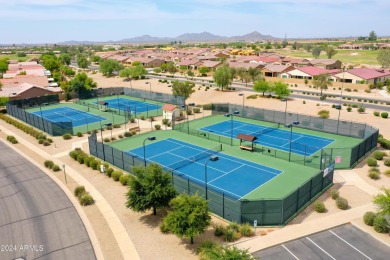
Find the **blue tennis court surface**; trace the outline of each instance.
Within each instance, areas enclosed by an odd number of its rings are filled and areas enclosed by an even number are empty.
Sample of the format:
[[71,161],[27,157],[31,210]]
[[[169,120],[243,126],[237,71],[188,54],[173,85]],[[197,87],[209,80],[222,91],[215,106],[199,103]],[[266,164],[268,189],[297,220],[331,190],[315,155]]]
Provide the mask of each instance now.
[[[202,128],[200,130],[213,133],[224,136],[230,137],[232,132],[233,138],[236,138],[239,133],[243,134],[255,136],[258,138],[255,143],[289,152],[290,150],[290,136],[291,138],[291,152],[302,155],[311,156],[334,141],[335,140],[319,137],[293,132],[291,137],[290,134],[290,129],[286,130],[275,128],[270,128],[263,126],[232,120],[225,121]],[[284,128],[284,125],[280,126]]]
[[[279,175],[282,171],[223,154],[217,152],[218,148],[213,151],[194,145],[174,139],[170,138],[150,143],[145,148],[147,161],[157,163],[161,165],[166,169],[173,170],[174,174],[179,175],[183,175],[188,178],[193,182],[205,186],[205,164],[209,159],[211,155],[215,154],[219,157],[219,161],[209,161],[207,167],[207,185],[208,189],[221,192],[235,199],[240,199],[255,189]],[[144,154],[143,146],[129,151],[127,153],[143,158]],[[192,157],[196,158],[194,162]]]
[[73,126],[78,126],[106,120],[107,119],[96,115],[69,107],[62,107],[60,108],[56,108],[45,110],[32,112],[32,114],[42,117],[48,121],[53,122],[72,122]]
[[137,101],[124,98],[119,98],[115,99],[101,100],[99,101],[103,101],[107,103],[109,108],[112,108],[121,110],[125,111],[130,110],[132,114],[133,113],[140,113],[148,111],[160,109],[161,107],[160,105],[152,104],[145,102]]

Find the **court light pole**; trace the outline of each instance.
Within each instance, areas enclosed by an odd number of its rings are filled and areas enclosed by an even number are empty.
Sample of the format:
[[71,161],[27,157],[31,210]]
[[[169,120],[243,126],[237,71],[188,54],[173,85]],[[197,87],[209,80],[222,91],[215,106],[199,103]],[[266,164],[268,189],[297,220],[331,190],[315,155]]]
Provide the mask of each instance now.
[[105,153],[104,148],[103,133],[102,135],[103,130],[103,126],[112,126],[112,123],[105,123],[107,124],[102,124],[100,129],[101,131],[100,130],[102,143],[103,151],[103,159],[105,162]]
[[287,108],[288,102],[287,98],[280,99],[282,100],[280,101],[285,102],[285,124],[287,124]]
[[242,111],[242,115],[244,118],[245,114],[244,116],[245,104],[245,102],[244,104],[245,100],[245,94],[241,93],[239,94],[238,95],[238,96],[242,96],[243,98]]
[[293,121],[293,123],[291,124],[285,124],[285,127],[290,128],[290,138],[289,153],[289,163],[291,160],[292,144],[292,133],[293,125],[299,125],[299,121]]
[[205,164],[205,197],[207,201],[208,197],[208,177],[207,166],[209,161],[213,161],[214,162],[219,160],[219,157],[215,155],[213,155],[209,157]]
[[239,113],[239,111],[235,111],[232,113],[225,114],[225,117],[230,117],[231,121],[231,146],[233,146],[233,119],[234,115],[238,115]]
[[149,98],[151,98],[151,82],[145,82],[145,84],[149,84]]
[[146,150],[145,143],[147,140],[152,141],[156,140],[156,137],[152,136],[148,137],[143,141],[143,148],[144,162],[144,166],[146,169]]
[[340,95],[339,101],[339,105],[335,106],[335,108],[339,110],[338,114],[337,127],[337,135],[339,132],[339,125],[341,109],[342,109],[341,102],[343,90],[343,86],[345,77],[345,65],[343,68],[343,74],[341,90]]

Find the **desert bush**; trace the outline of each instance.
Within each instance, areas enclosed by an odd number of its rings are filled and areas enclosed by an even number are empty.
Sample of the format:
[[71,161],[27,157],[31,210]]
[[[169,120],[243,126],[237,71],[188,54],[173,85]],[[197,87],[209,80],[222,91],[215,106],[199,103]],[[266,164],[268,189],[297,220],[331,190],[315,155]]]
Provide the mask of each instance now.
[[118,137],[119,139],[123,139],[123,135],[119,134]]
[[347,199],[346,199],[342,197],[338,197],[336,200],[336,206],[340,209],[344,210],[348,209],[349,206],[348,203]]
[[111,178],[115,181],[119,181],[119,180],[123,173],[120,171],[115,171],[111,174]]
[[326,208],[323,202],[322,201],[318,201],[318,200],[314,202],[314,208],[313,206],[314,211],[319,212],[317,213],[322,213],[326,212]]
[[78,152],[74,150],[69,153],[69,154],[72,159],[77,160]]
[[380,177],[380,172],[378,168],[371,168],[369,171],[369,172],[368,176],[372,179],[374,180],[378,180]]
[[89,156],[85,156],[84,161],[84,165],[87,165],[85,166],[90,167],[89,162],[90,164],[90,162],[93,158]]
[[194,113],[200,113],[200,111],[201,113],[200,108],[194,107],[193,110]]
[[212,104],[204,104],[203,106],[203,110],[211,110],[212,108]]
[[47,168],[51,169],[53,167],[54,163],[54,162],[50,160],[46,160],[44,163],[44,166]]
[[162,119],[162,123],[163,125],[167,125],[169,121],[169,119]]
[[380,114],[380,112],[374,111],[374,116],[377,116],[377,118]]
[[66,140],[68,140],[72,138],[72,135],[69,133],[67,133],[63,135],[63,139]]
[[84,195],[83,193],[79,199],[79,201],[82,206],[86,206],[94,204],[94,200],[92,196],[88,193],[85,192]]
[[7,140],[13,144],[17,144],[18,143],[17,139],[13,136],[9,135],[8,137],[7,135]]
[[332,190],[331,193],[331,197],[334,201],[335,200],[339,197],[339,191],[337,190]]
[[237,233],[234,229],[229,228],[225,230],[224,237],[226,242],[232,242],[238,239],[239,237]]
[[161,125],[158,124],[154,125],[154,126],[156,130],[160,130],[161,129]]
[[39,139],[38,142],[39,144],[43,144],[45,140],[43,139]]
[[351,112],[352,111],[352,107],[347,107],[347,112]]
[[85,190],[85,187],[83,186],[79,186],[81,185],[77,186],[74,190],[74,195],[77,197],[82,197],[80,196],[86,192]]
[[390,159],[385,159],[384,161],[384,165],[388,167],[390,167]]
[[106,174],[108,177],[112,177],[111,176],[114,171],[114,169],[112,168],[106,167]]
[[130,123],[134,123],[135,122],[135,118],[131,118],[129,119]]
[[47,140],[46,139],[43,143],[44,146],[50,146],[51,143]]
[[388,113],[386,112],[382,112],[381,115],[381,117],[385,119],[388,118]]
[[374,212],[368,211],[370,212],[366,212],[363,217],[364,223],[369,226],[373,226],[375,217],[376,217],[376,214]]
[[145,116],[141,116],[140,119],[141,120],[145,120]]
[[373,225],[375,231],[379,233],[388,233],[389,231],[389,225],[385,217],[381,215],[377,215],[374,220]]
[[356,110],[360,113],[364,113],[365,111],[365,107],[361,106],[358,106],[360,107]]
[[228,226],[228,229],[232,229],[236,232],[239,232],[240,230],[240,225],[238,223],[234,222],[230,222]]
[[387,170],[383,173],[387,176],[390,177],[390,170]]
[[220,251],[220,246],[216,243],[212,241],[204,240],[206,241],[202,241],[198,248],[197,247],[196,252],[200,257],[200,259],[211,259],[213,258],[207,256],[210,254],[215,255],[218,255],[219,249]]
[[104,137],[104,142],[110,142],[111,141],[110,138],[106,137],[105,139]]
[[84,164],[84,160],[86,156],[84,154],[80,153],[79,155],[78,153],[77,160],[80,164]]
[[223,236],[225,232],[226,229],[224,225],[217,223],[219,224],[215,224],[214,227],[214,235],[218,237],[221,236]]
[[160,232],[164,234],[168,234],[170,231],[167,227],[165,223],[163,221],[162,224],[160,226]]
[[124,137],[131,137],[132,135],[132,133],[130,132],[125,132],[124,135]]
[[120,128],[120,125],[119,124],[115,124],[114,123],[113,128]]
[[254,236],[254,231],[252,226],[248,223],[243,223],[245,224],[242,224],[240,228],[240,232],[242,236],[249,237]]
[[59,165],[54,164],[52,168],[53,171],[56,172],[60,171],[61,169],[59,166]]
[[129,174],[123,174],[119,177],[119,181],[123,186],[127,185],[129,178],[130,177]]
[[78,137],[82,137],[83,136],[82,132],[77,132],[77,134],[76,134]]
[[90,165],[91,168],[95,170],[97,170],[98,164],[99,166],[99,162],[98,161],[94,159],[95,160],[91,160],[89,165]]
[[321,118],[325,119],[329,118],[329,111],[327,110],[320,110],[318,113],[318,114]]
[[377,166],[377,160],[376,159],[371,157],[372,158],[368,158],[367,163],[368,166],[373,167]]
[[383,158],[386,154],[385,152],[381,151],[375,151],[373,155],[373,157],[377,160],[382,160]]

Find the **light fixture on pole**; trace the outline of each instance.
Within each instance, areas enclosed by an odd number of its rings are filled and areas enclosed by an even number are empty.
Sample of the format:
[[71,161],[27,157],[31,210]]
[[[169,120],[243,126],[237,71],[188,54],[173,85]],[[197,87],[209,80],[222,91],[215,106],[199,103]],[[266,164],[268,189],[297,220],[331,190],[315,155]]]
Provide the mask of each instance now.
[[293,123],[291,124],[285,124],[285,127],[290,128],[290,138],[289,153],[289,163],[291,160],[292,144],[292,133],[293,125],[299,125],[299,121],[293,121]]
[[213,156],[210,156],[208,160],[206,161],[205,166],[205,197],[207,201],[208,198],[208,181],[207,166],[209,161],[213,161],[214,162],[219,160],[219,157],[215,155],[211,155]]
[[233,119],[234,115],[238,115],[239,113],[239,111],[235,111],[232,113],[225,114],[225,117],[230,117],[231,121],[231,146],[233,146]]
[[144,163],[144,167],[146,167],[146,150],[145,143],[147,140],[152,141],[156,140],[156,137],[152,136],[151,137],[147,137],[143,142],[143,147]]
[[67,182],[67,180],[65,168],[65,164],[63,164],[62,167],[64,171],[64,177],[66,184]]
[[103,133],[102,135],[103,130],[103,126],[112,126],[112,123],[105,123],[107,124],[102,124],[100,129],[101,131],[100,130],[102,143],[103,151],[103,159],[105,162],[105,153],[104,148]]
[[341,91],[339,101],[339,105],[335,106],[335,108],[339,110],[337,124],[337,135],[339,132],[339,127],[340,115],[342,107],[341,106],[341,102],[343,90],[343,86],[345,77],[345,67],[343,67],[343,76],[342,80]]
[[238,95],[238,96],[242,96],[243,98],[242,111],[242,115],[244,118],[245,114],[244,116],[245,106],[245,102],[244,104],[245,100],[245,94],[241,93],[239,94]]

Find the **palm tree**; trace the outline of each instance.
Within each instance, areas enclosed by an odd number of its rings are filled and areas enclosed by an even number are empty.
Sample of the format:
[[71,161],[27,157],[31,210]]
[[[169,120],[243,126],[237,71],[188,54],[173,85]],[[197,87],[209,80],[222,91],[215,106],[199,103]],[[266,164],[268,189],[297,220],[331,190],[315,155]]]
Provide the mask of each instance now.
[[320,95],[321,97],[322,95],[322,91],[328,89],[328,87],[332,86],[332,82],[329,79],[329,75],[327,74],[321,74],[321,75],[314,77],[313,81],[313,85],[315,88],[319,88],[321,92]]

